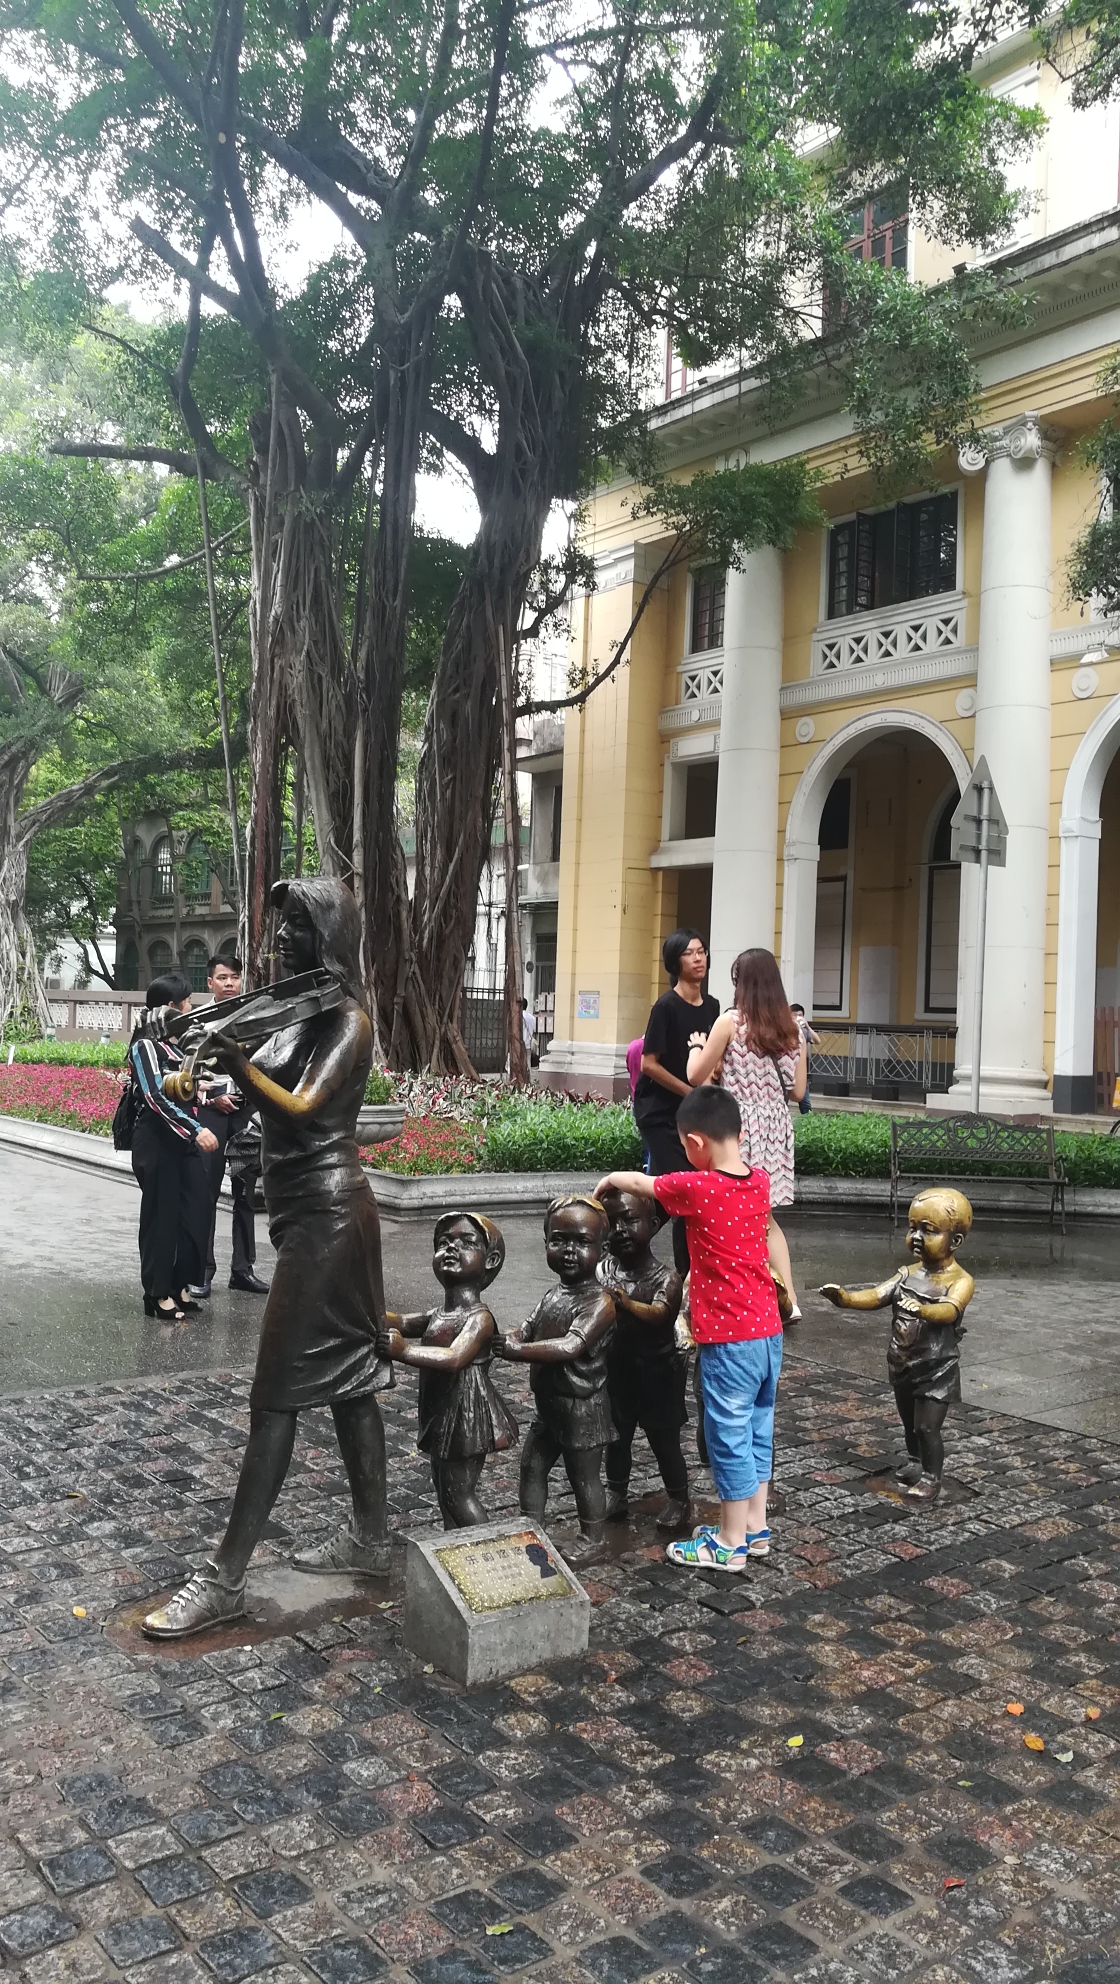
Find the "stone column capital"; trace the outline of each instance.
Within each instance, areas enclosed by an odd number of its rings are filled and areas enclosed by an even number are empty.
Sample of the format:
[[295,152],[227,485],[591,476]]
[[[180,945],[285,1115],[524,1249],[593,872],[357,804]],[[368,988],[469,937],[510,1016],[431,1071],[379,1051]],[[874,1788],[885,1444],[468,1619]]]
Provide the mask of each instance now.
[[1044,427],[1037,412],[1026,411],[995,427],[979,431],[975,438],[965,443],[958,451],[958,461],[961,471],[966,474],[981,474],[993,460],[1004,458],[1017,462],[1031,463],[1044,458],[1052,463],[1057,453],[1061,437],[1055,430]]

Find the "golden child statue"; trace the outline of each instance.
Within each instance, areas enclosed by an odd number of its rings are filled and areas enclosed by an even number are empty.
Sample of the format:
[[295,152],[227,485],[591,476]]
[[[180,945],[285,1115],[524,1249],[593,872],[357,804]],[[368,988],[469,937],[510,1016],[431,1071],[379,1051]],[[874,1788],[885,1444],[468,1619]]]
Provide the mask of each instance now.
[[949,1403],[960,1401],[960,1338],[964,1333],[963,1314],[974,1292],[974,1280],[954,1257],[973,1224],[971,1204],[959,1191],[946,1187],[923,1190],[910,1204],[906,1244],[921,1266],[905,1266],[877,1287],[852,1290],[828,1283],[818,1291],[839,1307],[866,1310],[892,1307],[893,1321],[886,1362],[904,1432],[908,1459],[897,1471],[911,1497],[933,1502],[940,1493],[944,1456],[942,1429]]

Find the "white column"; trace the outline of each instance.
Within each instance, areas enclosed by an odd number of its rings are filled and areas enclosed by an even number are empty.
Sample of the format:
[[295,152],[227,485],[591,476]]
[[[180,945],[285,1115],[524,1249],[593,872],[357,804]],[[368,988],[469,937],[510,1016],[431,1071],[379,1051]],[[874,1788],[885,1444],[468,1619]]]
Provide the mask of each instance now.
[[780,965],[786,993],[791,1002],[800,1003],[810,1015],[813,1009],[817,879],[820,849],[818,841],[787,842],[785,850],[783,892],[783,941]]
[[712,882],[711,941],[711,989],[724,1004],[731,999],[731,964],[741,950],[753,946],[773,947],[775,926],[780,718],[779,695],[782,671],[782,555],[776,548],[765,547],[746,556],[743,571],[728,571],[725,607],[724,668]]
[[1096,1001],[1098,871],[1101,830],[1099,802],[1096,817],[1063,818],[1060,823],[1060,873],[1054,1077],[1054,1108],[1067,1113],[1091,1113],[1094,1108],[1094,1020]]
[[[1034,413],[1024,413],[960,453],[966,473],[986,468],[974,758],[986,757],[1008,826],[1007,864],[989,873],[980,1108],[1010,1114],[1051,1108],[1043,1062],[1044,978],[1050,791],[1051,469],[1053,450]],[[975,964],[973,927],[963,916],[957,1018],[971,1014]],[[969,1088],[974,1042],[960,1036],[951,1105],[958,1108]],[[974,919],[975,896],[970,888],[965,916]]]

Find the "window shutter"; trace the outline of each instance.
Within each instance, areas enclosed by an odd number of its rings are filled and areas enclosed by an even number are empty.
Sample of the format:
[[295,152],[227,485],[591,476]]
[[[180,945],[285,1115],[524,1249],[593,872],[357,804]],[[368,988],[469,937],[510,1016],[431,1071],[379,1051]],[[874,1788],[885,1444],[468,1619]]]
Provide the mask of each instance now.
[[891,578],[890,603],[906,600],[914,596],[911,588],[912,576],[914,527],[916,519],[915,513],[922,506],[904,503],[896,506],[894,516],[893,568]]
[[843,617],[853,612],[853,584],[855,524],[851,521],[832,527],[829,536],[829,573],[828,618]]
[[875,536],[876,520],[874,516],[866,513],[858,513],[855,522],[855,558],[853,610],[869,610],[875,604]]

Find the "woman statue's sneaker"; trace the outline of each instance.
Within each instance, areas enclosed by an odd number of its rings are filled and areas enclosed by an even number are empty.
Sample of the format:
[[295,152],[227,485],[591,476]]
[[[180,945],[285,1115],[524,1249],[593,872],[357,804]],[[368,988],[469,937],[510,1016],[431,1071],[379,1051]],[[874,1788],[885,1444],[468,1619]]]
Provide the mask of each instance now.
[[149,1637],[159,1639],[179,1638],[203,1631],[214,1625],[244,1617],[245,1608],[245,1580],[234,1586],[223,1581],[215,1564],[206,1562],[168,1602],[146,1616],[142,1623],[142,1632]]
[[342,1573],[381,1578],[389,1575],[391,1560],[391,1544],[389,1540],[362,1543],[354,1536],[349,1524],[344,1524],[335,1535],[319,1546],[294,1554],[291,1560],[295,1568],[305,1572],[320,1574]]

